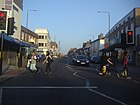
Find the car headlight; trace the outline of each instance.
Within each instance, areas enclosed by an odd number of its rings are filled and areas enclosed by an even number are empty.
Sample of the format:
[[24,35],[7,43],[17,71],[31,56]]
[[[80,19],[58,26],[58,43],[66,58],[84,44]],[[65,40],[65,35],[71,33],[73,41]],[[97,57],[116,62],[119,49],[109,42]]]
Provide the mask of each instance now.
[[80,62],[78,59],[77,62]]
[[89,60],[85,61],[88,63],[89,63]]

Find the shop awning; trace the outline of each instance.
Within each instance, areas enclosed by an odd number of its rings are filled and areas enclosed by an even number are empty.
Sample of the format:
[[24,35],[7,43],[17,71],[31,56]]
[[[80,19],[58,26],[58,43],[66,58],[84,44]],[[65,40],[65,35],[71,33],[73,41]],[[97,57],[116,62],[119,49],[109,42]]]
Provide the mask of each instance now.
[[[23,47],[32,47],[37,48],[37,45],[33,44],[27,42],[21,41],[10,36],[7,36],[5,33],[4,37],[4,41],[8,41],[12,43],[17,44]],[[1,35],[0,33],[0,37],[1,39]]]

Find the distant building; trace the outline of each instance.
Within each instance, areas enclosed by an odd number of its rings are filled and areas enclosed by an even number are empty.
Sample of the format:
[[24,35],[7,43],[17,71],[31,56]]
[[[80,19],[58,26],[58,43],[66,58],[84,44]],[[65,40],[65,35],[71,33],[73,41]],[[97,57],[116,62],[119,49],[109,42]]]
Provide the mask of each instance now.
[[104,35],[101,33],[102,34],[98,35],[98,39],[97,39],[92,42],[91,42],[90,55],[91,56],[100,56],[100,54],[101,56],[100,51],[104,49],[104,42],[105,44],[104,39]]
[[68,55],[71,56],[75,54],[78,49],[76,48],[70,48],[69,52],[68,50]]
[[21,33],[20,40],[24,41],[25,42],[32,43],[30,44],[35,44],[37,47],[38,43],[37,40],[38,42],[38,34],[37,34],[34,32],[28,29],[23,26],[21,26]]
[[38,53],[42,54],[46,54],[46,51],[50,51],[51,50],[51,46],[50,42],[51,44],[51,39],[48,29],[41,28],[37,28],[36,30],[35,28],[35,33],[38,34],[38,51],[37,49]]
[[53,56],[56,57],[59,55],[58,46],[59,45],[55,42],[51,42],[50,45],[51,43],[51,50],[50,50]]
[[89,41],[88,41],[85,43],[83,43],[83,51],[85,55],[90,56],[91,54],[90,53],[91,47],[91,43],[92,43],[90,39]]

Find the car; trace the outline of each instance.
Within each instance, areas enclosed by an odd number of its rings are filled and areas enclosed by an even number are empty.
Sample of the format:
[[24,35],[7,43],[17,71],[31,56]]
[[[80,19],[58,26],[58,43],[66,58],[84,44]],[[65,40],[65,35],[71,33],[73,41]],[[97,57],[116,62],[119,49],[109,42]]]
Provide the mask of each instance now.
[[88,59],[85,55],[76,55],[73,59],[72,61],[74,65],[78,65],[89,66],[90,61]]
[[92,56],[90,60],[91,63],[97,63],[95,64],[100,63],[100,58],[96,56]]

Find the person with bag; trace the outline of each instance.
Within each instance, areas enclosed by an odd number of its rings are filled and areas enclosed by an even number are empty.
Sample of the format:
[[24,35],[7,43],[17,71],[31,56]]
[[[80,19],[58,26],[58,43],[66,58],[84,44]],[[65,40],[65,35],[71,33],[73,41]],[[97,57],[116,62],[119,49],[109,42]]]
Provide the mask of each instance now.
[[104,52],[103,52],[101,57],[100,58],[100,67],[99,71],[100,69],[99,73],[101,76],[104,72],[105,70],[104,66],[105,68],[106,62],[106,56]]
[[110,75],[110,66],[114,64],[113,63],[110,57],[108,57],[107,60],[106,71],[107,69],[106,74],[109,75]]
[[46,69],[45,73],[47,73],[51,74],[52,72],[50,66],[53,61],[53,59],[50,54],[49,51],[47,51],[46,58],[43,63],[44,65],[46,62],[47,66],[46,64]]
[[37,74],[38,70],[36,67],[36,60],[37,58],[34,52],[33,52],[31,57],[31,61],[30,68],[31,73],[35,71]]
[[[123,61],[123,65],[122,70],[120,74],[121,74],[122,77],[127,78],[128,74],[128,52],[125,52],[124,58]],[[121,76],[118,74],[116,75],[119,77]]]
[[28,53],[27,60],[27,70],[30,70],[31,60],[31,56],[33,55],[29,54]]

